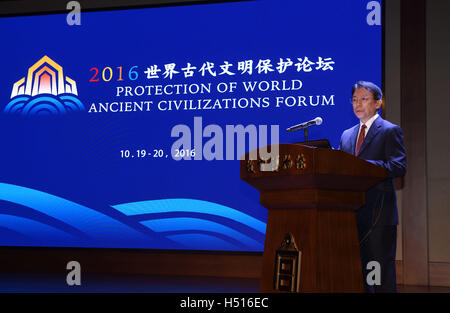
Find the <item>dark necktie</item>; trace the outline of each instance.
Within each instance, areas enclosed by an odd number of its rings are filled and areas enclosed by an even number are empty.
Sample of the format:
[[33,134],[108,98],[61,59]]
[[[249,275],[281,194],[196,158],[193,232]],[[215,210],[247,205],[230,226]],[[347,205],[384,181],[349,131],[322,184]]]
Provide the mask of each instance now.
[[357,145],[355,151],[355,156],[358,156],[359,152],[365,137],[365,132],[366,126],[364,123],[361,127],[361,130],[357,141]]

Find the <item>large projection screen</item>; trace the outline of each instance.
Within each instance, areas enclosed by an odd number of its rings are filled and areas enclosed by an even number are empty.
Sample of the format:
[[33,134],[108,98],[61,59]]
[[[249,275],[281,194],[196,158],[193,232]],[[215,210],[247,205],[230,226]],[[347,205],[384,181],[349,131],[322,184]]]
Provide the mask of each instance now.
[[381,1],[353,0],[259,0],[90,12],[81,13],[81,25],[68,25],[66,14],[1,17],[0,133],[1,137],[0,174],[0,246],[67,247],[247,251],[263,251],[267,212],[260,204],[257,190],[241,181],[239,175],[239,159],[242,153],[273,142],[290,143],[304,141],[303,132],[286,133],[287,127],[319,117],[323,118],[323,124],[309,128],[309,139],[328,139],[334,148],[338,148],[341,132],[359,122],[353,114],[350,101],[352,84],[359,80],[371,81],[381,86],[382,72],[382,46]]

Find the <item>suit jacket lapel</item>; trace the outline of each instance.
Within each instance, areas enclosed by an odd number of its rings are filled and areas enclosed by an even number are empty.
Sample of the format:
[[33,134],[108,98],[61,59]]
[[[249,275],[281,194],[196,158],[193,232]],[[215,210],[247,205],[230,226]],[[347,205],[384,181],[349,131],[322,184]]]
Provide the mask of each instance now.
[[360,155],[369,144],[379,131],[382,123],[382,118],[380,117],[378,117],[373,123],[364,139],[363,143],[360,149],[359,154]]
[[352,146],[351,147],[351,154],[353,154],[354,155],[356,147],[357,136],[358,134],[360,125],[359,124],[355,126],[354,126],[353,130],[351,134],[350,141]]

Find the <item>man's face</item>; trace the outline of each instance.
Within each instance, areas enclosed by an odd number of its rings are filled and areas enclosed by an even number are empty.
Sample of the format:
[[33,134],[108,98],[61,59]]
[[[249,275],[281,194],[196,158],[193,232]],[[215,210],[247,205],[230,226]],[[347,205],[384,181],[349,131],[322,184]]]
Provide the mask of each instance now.
[[354,113],[359,120],[363,123],[366,123],[371,117],[375,115],[377,111],[380,107],[383,101],[379,100],[375,100],[372,93],[364,88],[356,89],[352,97],[352,101]]

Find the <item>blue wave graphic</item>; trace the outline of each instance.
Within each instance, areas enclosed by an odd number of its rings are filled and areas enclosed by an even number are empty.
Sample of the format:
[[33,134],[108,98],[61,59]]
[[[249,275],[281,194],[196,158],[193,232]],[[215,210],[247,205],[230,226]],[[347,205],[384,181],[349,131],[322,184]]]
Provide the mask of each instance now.
[[220,216],[233,220],[238,221],[264,234],[266,229],[266,223],[263,222],[242,212],[223,205],[201,200],[176,198],[177,199],[165,199],[144,201],[114,205],[113,207],[118,210],[127,215],[136,215],[162,213],[173,212],[193,212],[209,214]]
[[[227,250],[233,250],[262,251],[264,246],[264,239],[266,224],[261,221],[242,212],[225,206],[210,202],[192,199],[162,199],[114,205],[113,207],[123,213],[133,217],[154,231],[184,245],[191,245],[195,242],[199,242],[199,238],[214,237],[222,242],[225,240],[227,248],[222,244],[220,249]],[[198,239],[191,241],[194,237]],[[216,246],[215,250],[219,250]]]
[[18,233],[22,233],[26,229],[26,235],[36,241],[44,242],[51,241],[59,241],[63,242],[72,241],[76,238],[68,233],[39,222],[25,218],[4,214],[0,214],[0,226],[7,228]]
[[[233,239],[245,245],[249,249],[253,249],[261,244],[260,243],[239,232],[221,224],[202,219],[192,218],[169,218],[165,219],[161,219],[145,221],[141,223],[155,231],[160,233],[164,232],[168,235],[175,231],[209,231],[211,235],[217,233]],[[243,247],[235,246],[236,250]],[[184,244],[184,241],[180,242]]]
[[71,94],[61,94],[57,96],[50,94],[43,94],[32,97],[27,95],[20,95],[13,98],[5,107],[4,112],[8,114],[33,115],[57,115],[83,111],[86,109],[78,98]]
[[142,248],[151,249],[229,250],[238,251],[263,251],[265,223],[237,210],[221,205],[201,200],[187,199],[164,199],[120,204],[103,208],[93,209],[51,194],[12,184],[0,183],[0,245],[74,247]]
[[[4,183],[0,183],[0,200],[6,201],[1,203],[0,226],[31,238],[31,241],[21,243],[27,245],[99,247],[152,248],[160,249],[164,248],[173,249],[180,248],[180,245],[149,231],[143,232],[139,224],[129,221],[126,216],[121,217],[107,214],[50,194],[24,187]],[[0,244],[9,245],[9,241],[17,243],[15,238],[0,238]],[[48,217],[47,220],[40,219],[36,220],[30,210]],[[62,224],[70,225],[71,229],[67,229],[63,236],[64,228],[55,226],[55,220]],[[20,211],[20,206],[24,206],[24,210]]]

